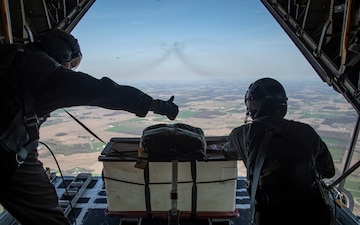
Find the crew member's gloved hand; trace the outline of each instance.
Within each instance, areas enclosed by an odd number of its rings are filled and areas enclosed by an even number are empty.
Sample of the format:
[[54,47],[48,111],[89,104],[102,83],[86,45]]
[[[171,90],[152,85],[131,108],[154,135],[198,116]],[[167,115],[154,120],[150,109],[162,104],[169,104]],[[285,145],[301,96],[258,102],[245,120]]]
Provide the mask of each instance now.
[[159,99],[153,100],[150,110],[154,112],[155,114],[166,115],[170,120],[174,120],[178,114],[179,110],[177,105],[173,103],[174,97],[175,96],[171,96],[169,100],[166,101],[160,100]]

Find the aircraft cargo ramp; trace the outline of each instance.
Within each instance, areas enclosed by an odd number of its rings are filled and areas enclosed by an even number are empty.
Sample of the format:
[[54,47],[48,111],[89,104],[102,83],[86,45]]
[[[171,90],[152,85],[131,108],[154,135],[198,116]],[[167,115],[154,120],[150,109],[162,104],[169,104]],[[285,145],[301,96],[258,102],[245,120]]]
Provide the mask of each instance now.
[[[167,219],[152,219],[131,217],[130,218],[106,215],[107,203],[106,192],[102,178],[98,176],[94,177],[87,173],[81,173],[74,177],[70,176],[65,176],[63,181],[61,177],[53,177],[53,183],[56,188],[60,199],[60,203],[68,217],[75,225],[93,225],[106,224],[110,225],[129,224],[159,224],[157,225],[168,224]],[[250,215],[249,212],[249,197],[246,190],[245,177],[238,177],[236,182],[237,184],[235,201],[236,199],[236,207],[239,213],[239,217],[228,219],[208,218],[196,219],[196,224],[232,224],[237,225],[244,224],[248,224]],[[16,224],[16,221],[8,214],[2,214],[2,218],[0,218],[1,224],[5,225]],[[181,220],[181,224],[194,224],[192,220],[188,219]],[[68,198],[65,196],[71,196]]]

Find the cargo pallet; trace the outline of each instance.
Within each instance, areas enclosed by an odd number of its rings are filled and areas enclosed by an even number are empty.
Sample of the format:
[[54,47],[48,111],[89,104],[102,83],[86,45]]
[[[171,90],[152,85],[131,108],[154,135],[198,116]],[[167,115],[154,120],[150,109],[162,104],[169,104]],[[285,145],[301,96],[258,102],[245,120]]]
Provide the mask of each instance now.
[[[239,217],[239,213],[235,206],[235,201],[237,174],[237,162],[225,160],[220,151],[216,151],[207,160],[182,160],[174,159],[167,161],[148,161],[143,169],[135,168],[137,162],[139,138],[112,138],[99,157],[99,161],[103,161],[105,187],[107,195],[108,205],[106,212],[106,216],[121,218],[119,224],[135,224],[139,225],[152,224],[182,225],[187,224],[225,224],[230,225],[235,218]],[[211,140],[213,144],[220,144],[225,140],[220,138],[220,140]]]

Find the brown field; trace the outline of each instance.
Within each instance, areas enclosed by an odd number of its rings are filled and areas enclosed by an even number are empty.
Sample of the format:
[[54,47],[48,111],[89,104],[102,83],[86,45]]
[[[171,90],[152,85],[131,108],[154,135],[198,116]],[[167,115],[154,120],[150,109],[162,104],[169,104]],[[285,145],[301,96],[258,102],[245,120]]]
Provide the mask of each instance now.
[[[60,124],[48,125],[41,127],[41,141],[48,145],[48,142],[53,142],[60,143],[63,145],[81,145],[84,147],[90,148],[89,142],[100,142],[73,120],[70,118]],[[121,133],[108,132],[104,130],[109,128],[109,124],[115,121],[124,121],[136,118],[135,116],[129,113],[125,113],[111,117],[103,117],[99,119],[102,115],[111,112],[109,110],[98,108],[92,108],[90,110],[93,118],[82,119],[81,122],[87,126],[103,140],[106,142],[115,137],[140,137],[142,129],[157,122],[153,121],[163,117],[155,115],[150,112],[147,118],[140,119],[145,121],[143,121],[137,134]],[[80,149],[73,149],[71,153],[65,154],[59,153],[55,150],[55,155],[62,171],[70,171],[77,167],[88,170],[95,174],[100,174],[102,169],[102,163],[98,161],[98,157],[101,153],[102,149],[82,153]],[[226,135],[231,131],[229,127],[222,127],[219,129],[215,129],[215,127],[224,126],[222,117],[217,119],[214,119],[210,122],[205,121],[202,126],[198,119],[189,119],[186,123],[191,124],[196,120],[198,126],[207,129],[207,135]],[[43,163],[45,167],[49,167],[53,170],[57,171],[58,170],[53,157],[48,153],[48,149],[41,145],[39,151],[40,159]],[[86,107],[76,107],[76,115],[81,115],[90,111]],[[163,123],[170,123],[185,122],[180,120],[170,121],[164,119]],[[68,116],[65,112],[61,112],[61,118],[64,117],[64,121]],[[50,118],[48,122],[51,123],[52,120],[59,120],[58,116],[57,118]],[[238,118],[234,118],[231,120],[235,121]],[[242,161],[238,164],[242,165]]]
[[[206,93],[197,94],[195,98],[183,91],[178,99],[181,103],[179,117],[174,121],[170,121],[165,117],[156,115],[151,112],[144,118],[138,118],[133,114],[120,111],[109,110],[96,107],[75,107],[67,109],[69,111],[96,134],[106,143],[113,137],[140,137],[143,129],[148,126],[157,123],[185,123],[202,128],[207,136],[219,136],[228,135],[234,127],[242,125],[245,117],[245,107],[242,99],[236,94],[227,94],[207,97]],[[62,110],[57,110],[40,129],[41,141],[50,146],[64,174],[75,174],[83,171],[101,174],[103,164],[97,160],[105,144],[100,143],[97,139],[78,124]],[[322,137],[342,137],[342,148],[348,148],[352,131],[356,120],[355,113],[353,119],[341,115],[354,112],[352,107],[336,93],[330,91],[320,98],[314,98],[305,103],[303,98],[316,94],[313,88],[304,88],[289,98],[289,108],[287,118],[307,123],[314,127]],[[53,171],[59,172],[54,159],[50,154],[48,150],[41,145],[39,149],[40,160]],[[329,118],[322,116],[314,116],[318,112],[322,111],[330,106],[332,110],[324,110],[329,113]],[[130,129],[124,131],[108,131],[113,126],[123,126]],[[239,162],[239,175],[246,175],[242,162]],[[180,115],[182,111],[191,112],[197,112],[195,116]],[[343,159],[336,164],[340,171],[343,167]],[[340,118],[333,118],[334,114]],[[312,114],[313,116],[303,116]]]

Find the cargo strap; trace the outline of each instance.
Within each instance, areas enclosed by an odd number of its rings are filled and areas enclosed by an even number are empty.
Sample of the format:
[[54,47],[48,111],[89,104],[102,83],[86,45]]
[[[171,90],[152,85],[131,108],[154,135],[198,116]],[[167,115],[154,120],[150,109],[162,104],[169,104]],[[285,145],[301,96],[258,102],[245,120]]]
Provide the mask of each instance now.
[[197,176],[196,164],[196,160],[191,160],[191,173],[193,185],[192,186],[192,195],[191,212],[191,218],[194,219],[196,218],[197,206],[197,186],[196,182]]
[[[197,185],[196,178],[197,180],[196,165],[196,160],[192,160],[190,161],[191,169],[192,183],[193,183],[192,187],[191,206],[191,217],[192,219],[196,218],[197,206]],[[151,197],[150,190],[150,181],[149,177],[150,173],[149,168],[149,163],[147,163],[144,169],[144,179],[145,185],[144,189],[145,195],[145,204],[146,208],[147,216],[148,219],[152,218],[151,200],[150,195]]]
[[152,215],[151,210],[150,190],[149,183],[149,165],[147,162],[144,169],[144,175],[145,187],[144,192],[145,190],[145,200],[147,216],[148,219],[151,219]]

